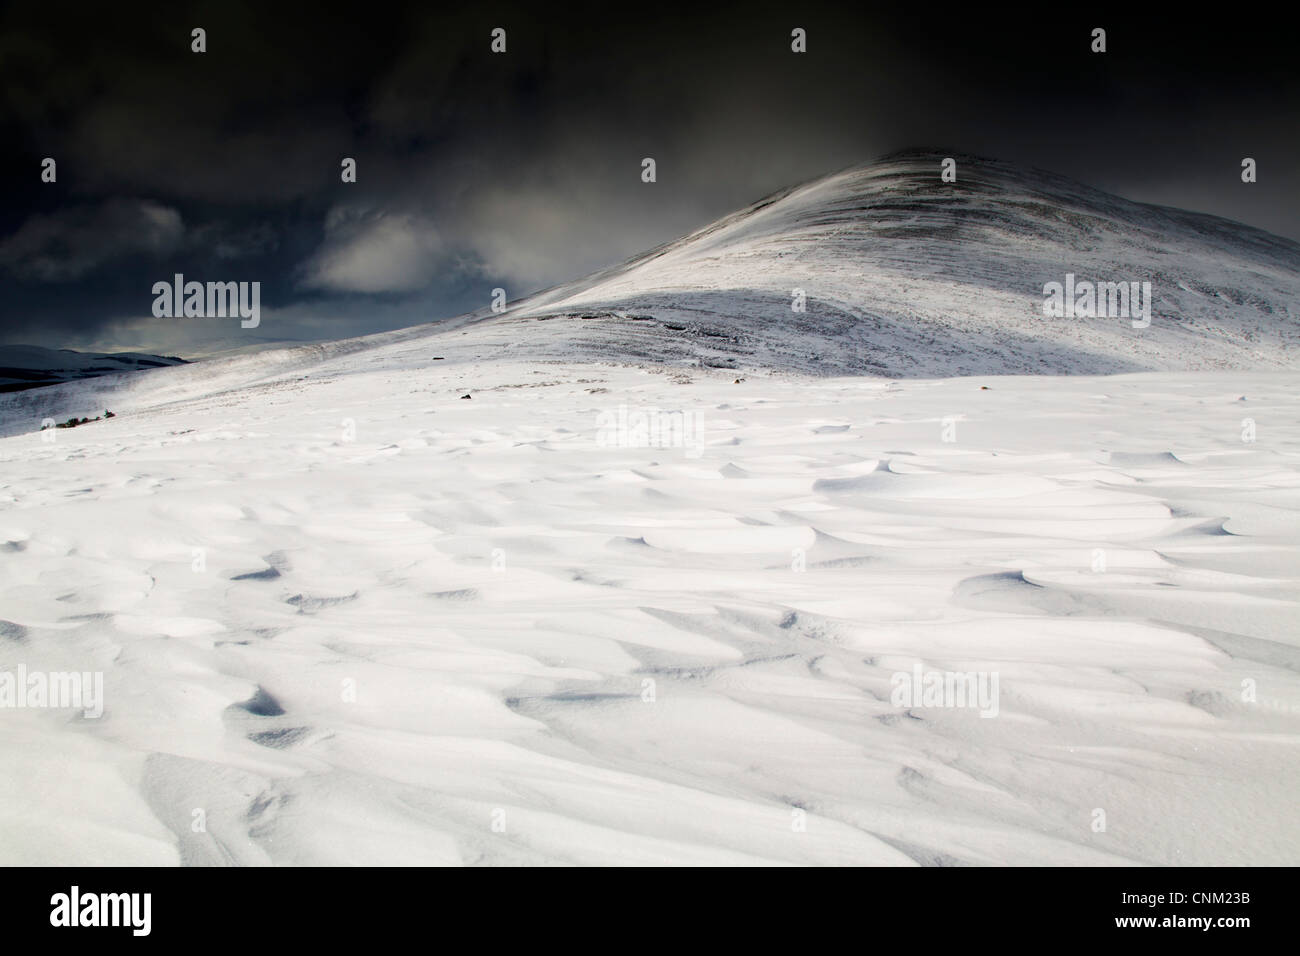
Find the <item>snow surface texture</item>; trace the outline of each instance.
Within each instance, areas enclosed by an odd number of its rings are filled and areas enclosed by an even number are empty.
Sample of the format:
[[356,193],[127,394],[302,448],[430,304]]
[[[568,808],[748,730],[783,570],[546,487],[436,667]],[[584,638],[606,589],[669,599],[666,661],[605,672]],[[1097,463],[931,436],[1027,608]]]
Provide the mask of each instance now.
[[[0,395],[8,437],[0,440],[0,671],[103,671],[106,703],[98,721],[64,710],[0,710],[0,862],[54,864],[477,863],[1300,864],[1300,650],[1300,384],[1286,340],[1294,323],[1294,245],[1229,224],[1079,192],[1079,201],[1168,217],[1140,241],[1135,223],[1065,257],[1068,210],[1013,255],[985,216],[962,255],[940,263],[898,243],[943,244],[942,201],[906,197],[910,160],[834,176],[593,280],[550,292],[502,316]],[[1179,321],[1045,320],[1034,316],[1042,284],[1124,244],[1204,289],[1223,281],[1239,303],[1190,290]],[[894,677],[914,669],[998,674],[998,713],[891,701]],[[692,413],[700,440],[694,447],[647,447],[606,427],[621,411]],[[790,271],[768,278],[782,260],[807,268],[808,316],[789,316]],[[852,210],[848,195],[915,211],[886,242],[879,210]],[[38,420],[104,408],[118,417],[42,436]],[[1167,370],[1107,376],[998,376],[1042,359],[1054,371]],[[909,291],[880,278],[890,250],[916,258]],[[894,379],[821,374],[862,370],[885,361]],[[715,324],[739,331],[723,345],[700,345]],[[966,165],[974,205],[989,211],[980,178]],[[901,317],[909,294],[928,325]]]
[[[61,711],[0,711],[0,856],[7,863],[802,863],[1251,864],[1300,862],[1297,820],[1300,421],[1294,374],[1198,374],[928,382],[734,380],[711,371],[688,383],[649,370],[496,365],[362,373],[192,401],[59,433],[0,441],[0,670],[104,670],[106,710],[97,722]],[[923,668],[1000,673],[1000,713],[892,705],[891,676]],[[698,411],[703,449],[601,446],[598,417],[619,406]],[[1242,443],[1240,420],[1257,421],[1257,441]],[[191,832],[192,810],[206,810],[207,833]]]

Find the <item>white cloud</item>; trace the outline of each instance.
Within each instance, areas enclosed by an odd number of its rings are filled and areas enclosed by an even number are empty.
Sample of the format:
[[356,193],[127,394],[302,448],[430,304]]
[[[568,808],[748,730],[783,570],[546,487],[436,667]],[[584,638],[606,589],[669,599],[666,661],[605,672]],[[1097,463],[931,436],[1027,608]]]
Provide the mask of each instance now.
[[443,246],[431,221],[419,215],[341,208],[332,210],[326,221],[324,245],[304,266],[303,286],[341,292],[381,293],[414,291],[428,286],[434,280],[443,252]]

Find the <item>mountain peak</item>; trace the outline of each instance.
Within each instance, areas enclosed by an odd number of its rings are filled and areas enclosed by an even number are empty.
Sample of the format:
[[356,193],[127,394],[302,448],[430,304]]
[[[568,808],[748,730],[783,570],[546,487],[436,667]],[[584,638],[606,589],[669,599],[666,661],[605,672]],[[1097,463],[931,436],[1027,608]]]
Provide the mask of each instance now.
[[[981,157],[913,148],[782,191],[620,266],[522,300],[505,316],[483,320],[471,335],[555,358],[572,353],[733,367],[761,366],[840,374],[869,373],[911,376],[1041,372],[1094,373],[1165,369],[1293,367],[1300,283],[1300,244],[1216,217],[1134,202],[1054,174]],[[1045,317],[1046,292],[1052,283],[1078,288],[1150,288],[1150,318],[1070,309],[1068,317]],[[956,182],[942,180],[940,162],[956,159]]]

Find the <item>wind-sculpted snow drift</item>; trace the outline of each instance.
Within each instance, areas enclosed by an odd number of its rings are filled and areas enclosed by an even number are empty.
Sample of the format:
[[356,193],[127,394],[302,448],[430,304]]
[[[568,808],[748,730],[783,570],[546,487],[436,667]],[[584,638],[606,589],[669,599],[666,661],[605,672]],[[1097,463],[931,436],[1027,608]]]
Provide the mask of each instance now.
[[[0,705],[0,863],[355,864],[359,863],[1292,864],[1300,863],[1300,404],[1289,339],[1295,319],[1295,245],[1220,220],[1135,205],[1051,178],[962,159],[958,186],[942,186],[930,157],[893,159],[794,190],[629,264],[535,297],[500,315],[0,396],[13,436],[0,440],[0,674],[102,673],[101,712]],[[1041,286],[1065,276],[1153,282],[1153,321],[1043,319]],[[65,416],[110,406],[117,417],[45,435],[25,424],[59,406]],[[806,290],[808,312],[790,313],[793,288]]]

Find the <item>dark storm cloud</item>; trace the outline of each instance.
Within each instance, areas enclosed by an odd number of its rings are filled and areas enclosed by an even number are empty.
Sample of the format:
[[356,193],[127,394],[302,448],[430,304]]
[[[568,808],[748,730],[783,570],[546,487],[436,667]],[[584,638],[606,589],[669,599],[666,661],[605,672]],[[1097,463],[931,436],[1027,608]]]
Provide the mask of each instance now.
[[[193,327],[162,326],[148,318],[151,284],[178,271],[200,279],[261,280],[268,319],[258,332],[293,337],[341,336],[428,320],[483,306],[498,284],[516,296],[633,255],[786,185],[908,146],[943,146],[1049,168],[1134,198],[1214,212],[1298,238],[1297,79],[1283,34],[1245,21],[1204,25],[1104,11],[958,14],[942,7],[879,13],[837,5],[494,5],[447,13],[425,5],[286,6],[221,4],[88,9],[42,5],[8,13],[0,37],[6,203],[0,213],[0,272],[5,284],[3,337],[65,346],[183,344]],[[1258,159],[1261,182],[1244,187],[1237,173],[1243,155]],[[1087,51],[1091,27],[1106,26],[1110,50],[1100,57]],[[795,25],[808,30],[809,53],[792,55],[788,36]],[[499,25],[508,30],[508,53],[489,53],[489,31]],[[43,156],[58,159],[58,183],[38,182]],[[640,183],[640,159],[657,159],[658,183]],[[358,160],[359,182],[339,182],[344,156]],[[208,53],[190,53],[190,29],[207,30]]]
[[44,282],[75,280],[107,263],[136,254],[164,256],[176,250],[183,240],[184,228],[180,214],[174,209],[150,201],[111,199],[94,206],[70,206],[49,214],[35,213],[14,233],[0,241],[0,265],[22,279]]

